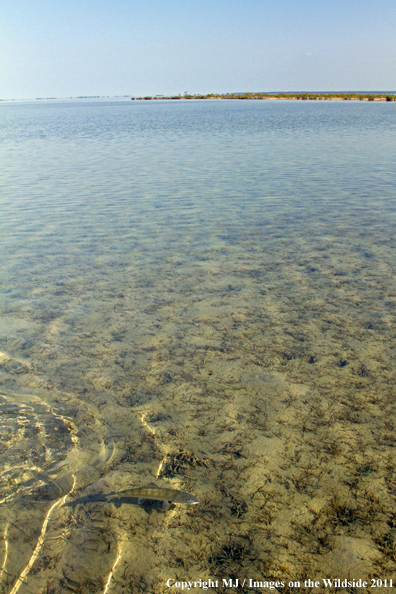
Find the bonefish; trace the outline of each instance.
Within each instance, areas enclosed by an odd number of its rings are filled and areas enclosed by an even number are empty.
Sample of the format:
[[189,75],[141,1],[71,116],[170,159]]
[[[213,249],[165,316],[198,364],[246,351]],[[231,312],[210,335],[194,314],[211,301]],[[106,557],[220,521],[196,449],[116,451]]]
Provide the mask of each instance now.
[[169,509],[172,503],[196,505],[201,501],[191,494],[183,491],[158,487],[158,486],[153,483],[149,483],[147,486],[139,488],[130,489],[110,494],[106,496],[107,501],[111,501],[115,499],[128,498],[137,498],[139,506],[148,500],[162,501],[164,510]]

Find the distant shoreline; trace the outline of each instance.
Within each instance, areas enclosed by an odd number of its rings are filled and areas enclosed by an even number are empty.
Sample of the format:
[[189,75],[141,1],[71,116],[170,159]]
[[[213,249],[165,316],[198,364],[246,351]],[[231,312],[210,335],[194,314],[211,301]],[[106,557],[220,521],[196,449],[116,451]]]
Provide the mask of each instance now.
[[232,100],[322,100],[333,101],[338,100],[349,101],[382,101],[387,102],[396,101],[396,95],[385,94],[333,93],[298,93],[294,94],[286,93],[278,93],[274,94],[268,93],[260,93],[228,94],[219,94],[191,95],[187,94],[175,96],[156,96],[132,97],[131,100],[180,100],[203,99]]
[[396,92],[391,92],[374,92],[370,93],[362,92],[350,92],[346,93],[328,92],[308,92],[304,93],[282,92],[254,93],[250,92],[244,93],[228,93],[224,94],[216,93],[190,95],[189,93],[168,96],[162,95],[135,97],[130,95],[102,96],[97,96],[44,97],[12,99],[0,99],[0,102],[43,101],[82,100],[90,99],[103,100],[131,100],[136,101],[151,100],[155,101],[166,100],[295,100],[358,101],[374,101],[391,102],[396,101]]

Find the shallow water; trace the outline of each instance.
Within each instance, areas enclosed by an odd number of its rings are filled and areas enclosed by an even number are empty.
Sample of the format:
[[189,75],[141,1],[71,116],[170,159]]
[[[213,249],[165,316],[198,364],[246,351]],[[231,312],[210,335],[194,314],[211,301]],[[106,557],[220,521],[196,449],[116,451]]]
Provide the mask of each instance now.
[[[1,104],[1,221],[0,416],[2,427],[0,494],[1,578],[5,594],[68,591],[97,593],[166,592],[166,580],[218,579],[229,578],[284,581],[334,577],[395,576],[395,349],[396,105],[392,103],[181,101],[170,102],[71,101]],[[199,506],[177,506],[166,512],[148,507],[98,502],[94,496],[152,483],[191,492],[203,501]]]

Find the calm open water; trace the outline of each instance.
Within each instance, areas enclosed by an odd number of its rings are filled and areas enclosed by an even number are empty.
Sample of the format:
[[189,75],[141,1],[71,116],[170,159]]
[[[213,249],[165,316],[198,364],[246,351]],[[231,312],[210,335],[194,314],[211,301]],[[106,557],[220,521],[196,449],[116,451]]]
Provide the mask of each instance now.
[[[268,101],[75,101],[0,103],[1,170],[0,175],[0,419],[1,423],[0,530],[0,582],[6,594],[68,591],[98,593],[167,592],[166,580],[220,580],[216,591],[222,592],[222,579],[247,578],[284,582],[283,592],[290,580],[342,576],[354,566],[357,578],[369,576],[395,577],[395,459],[396,151],[396,103]],[[164,512],[155,504],[139,506],[133,497],[106,503],[104,495],[154,482],[159,486],[190,491],[201,500],[200,506],[178,506]]]

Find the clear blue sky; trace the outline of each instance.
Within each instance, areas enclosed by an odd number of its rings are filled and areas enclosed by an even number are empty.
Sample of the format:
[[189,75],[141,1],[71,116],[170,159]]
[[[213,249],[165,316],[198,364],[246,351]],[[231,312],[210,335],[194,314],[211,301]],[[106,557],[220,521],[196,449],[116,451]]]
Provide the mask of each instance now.
[[83,95],[143,95],[209,92],[315,90],[396,90],[396,0],[2,0],[0,10],[0,98],[61,97]]

